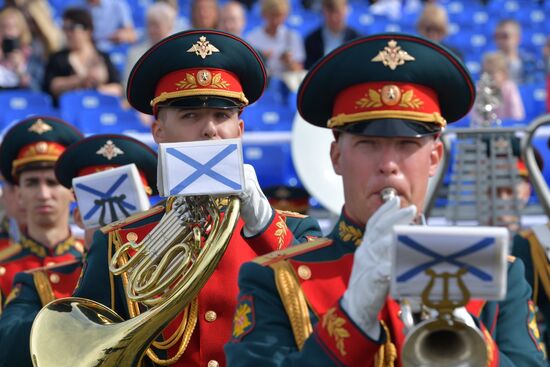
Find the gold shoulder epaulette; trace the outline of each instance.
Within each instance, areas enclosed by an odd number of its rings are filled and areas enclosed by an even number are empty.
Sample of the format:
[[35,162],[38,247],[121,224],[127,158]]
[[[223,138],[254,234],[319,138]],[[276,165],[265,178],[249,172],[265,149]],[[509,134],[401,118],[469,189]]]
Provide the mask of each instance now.
[[519,232],[519,235],[524,238],[528,238],[529,236],[533,234],[533,233],[532,229],[524,229]]
[[2,261],[8,259],[13,256],[17,254],[22,251],[22,247],[19,243],[15,243],[10,245],[4,249],[0,251],[0,261]]
[[304,218],[308,216],[297,212],[281,210],[277,209],[276,210],[279,214],[284,216],[287,217]]
[[273,251],[273,252],[260,256],[252,261],[263,266],[267,266],[279,261],[283,260],[306,253],[325,247],[333,243],[332,239],[325,238],[320,238],[313,241],[304,243],[299,245],[292,246],[282,250]]
[[508,262],[513,263],[515,262],[516,258],[516,257],[512,255],[508,255]]
[[106,234],[114,230],[118,229],[122,227],[139,221],[164,211],[165,207],[161,205],[157,205],[145,211],[137,213],[126,218],[116,221],[105,226],[100,229],[102,233]]

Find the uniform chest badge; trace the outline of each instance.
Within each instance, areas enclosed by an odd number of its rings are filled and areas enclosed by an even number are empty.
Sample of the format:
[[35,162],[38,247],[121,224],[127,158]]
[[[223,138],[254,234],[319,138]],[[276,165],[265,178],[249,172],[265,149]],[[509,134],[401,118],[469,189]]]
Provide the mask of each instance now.
[[239,298],[238,305],[236,309],[233,321],[233,328],[232,337],[234,341],[239,341],[246,335],[252,331],[255,325],[255,317],[254,312],[253,297],[250,295],[246,295]]

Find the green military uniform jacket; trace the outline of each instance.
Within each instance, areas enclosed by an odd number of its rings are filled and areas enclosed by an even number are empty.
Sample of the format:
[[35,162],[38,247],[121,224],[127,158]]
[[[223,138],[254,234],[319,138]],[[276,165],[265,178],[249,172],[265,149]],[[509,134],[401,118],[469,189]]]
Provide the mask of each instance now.
[[[225,347],[226,356],[229,366],[353,366],[400,366],[400,353],[404,338],[404,328],[399,316],[399,304],[389,297],[379,316],[383,331],[380,340],[372,340],[353,322],[339,304],[347,285],[353,262],[353,253],[363,238],[363,229],[342,215],[326,241],[320,240],[263,256],[242,266],[239,277],[240,295],[234,318],[233,338]],[[544,366],[544,357],[537,339],[537,330],[533,309],[530,305],[530,288],[523,276],[523,262],[510,260],[508,271],[507,297],[499,302],[470,301],[466,308],[482,330],[486,342],[490,366]]]
[[525,265],[525,277],[533,290],[532,298],[537,307],[539,312],[542,313],[546,327],[546,332],[544,332],[542,340],[544,341],[547,349],[550,344],[550,264],[546,252],[536,235],[534,229],[529,229],[515,235],[513,241],[512,254],[522,260]]

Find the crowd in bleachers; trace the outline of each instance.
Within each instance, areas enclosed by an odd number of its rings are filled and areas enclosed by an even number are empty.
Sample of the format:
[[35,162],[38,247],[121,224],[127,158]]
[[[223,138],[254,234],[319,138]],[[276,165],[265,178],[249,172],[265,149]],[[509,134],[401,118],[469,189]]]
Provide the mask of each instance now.
[[[0,120],[1,129],[28,115],[37,113],[59,116],[75,124],[85,133],[132,131],[147,131],[152,117],[138,114],[125,103],[124,88],[127,77],[134,63],[150,46],[171,33],[190,28],[217,28],[243,37],[259,50],[266,63],[270,80],[267,91],[259,101],[243,113],[247,131],[290,131],[295,113],[295,91],[306,71],[321,57],[342,43],[358,36],[386,31],[394,31],[420,34],[443,44],[460,55],[477,82],[482,72],[488,73],[499,89],[502,100],[498,113],[505,126],[526,124],[547,110],[547,79],[550,72],[550,23],[545,18],[550,12],[550,1],[489,0],[441,1],[401,0],[177,0],[168,1],[138,0],[5,0],[0,15],[0,89],[0,100],[3,110]],[[472,114],[453,126],[470,126]]]

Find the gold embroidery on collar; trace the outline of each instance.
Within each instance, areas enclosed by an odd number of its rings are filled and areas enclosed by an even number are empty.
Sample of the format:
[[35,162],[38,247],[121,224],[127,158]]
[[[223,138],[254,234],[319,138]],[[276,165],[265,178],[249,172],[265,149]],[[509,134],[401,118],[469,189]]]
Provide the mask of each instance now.
[[33,240],[32,239],[25,236],[26,237],[22,237],[20,243],[23,248],[27,249],[31,252],[39,257],[44,258],[46,255],[46,250],[44,247]]
[[391,70],[395,70],[399,66],[404,64],[408,61],[413,61],[416,59],[410,55],[406,51],[402,50],[395,40],[390,40],[383,50],[379,51],[379,52],[375,57],[370,60],[373,62],[382,62],[384,66],[388,66]]
[[347,242],[348,241],[354,242],[354,243],[357,247],[361,242],[363,235],[363,231],[351,225],[346,225],[345,221],[340,221],[339,226],[339,235],[342,240]]

